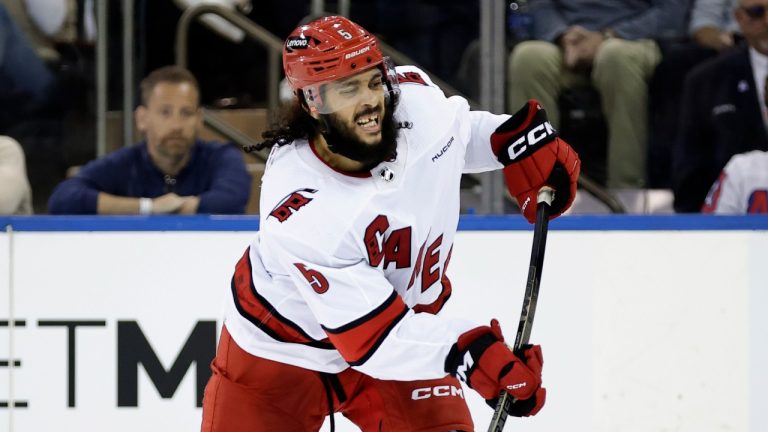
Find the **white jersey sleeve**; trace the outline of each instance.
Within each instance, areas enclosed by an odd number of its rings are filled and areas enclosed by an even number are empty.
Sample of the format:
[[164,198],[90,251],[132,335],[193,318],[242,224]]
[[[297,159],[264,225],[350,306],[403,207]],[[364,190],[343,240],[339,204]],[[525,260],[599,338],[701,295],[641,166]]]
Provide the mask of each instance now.
[[511,117],[508,115],[497,115],[482,111],[471,111],[469,115],[471,123],[471,137],[465,158],[465,163],[464,172],[468,173],[489,171],[503,168],[503,165],[498,161],[491,148],[491,136],[497,127]]
[[702,209],[702,213],[725,214],[743,214],[768,213],[768,152],[762,151],[752,151],[733,156],[710,189]]
[[[462,119],[467,125],[469,133],[466,145],[463,172],[468,173],[482,172],[499,169],[503,167],[491,150],[491,143],[490,138],[495,129],[511,116],[505,114],[497,115],[484,111],[470,111],[467,100],[459,96],[445,97],[444,93],[436,86],[422,70],[413,66],[397,67],[398,79],[402,85],[421,84],[426,87],[417,101],[409,105],[421,105],[417,110],[437,110],[440,106],[452,107],[451,112],[460,112]],[[438,130],[444,126],[440,123],[441,117],[449,117],[446,115],[437,117],[438,123],[434,123],[431,128]],[[408,115],[418,114],[409,109]],[[426,131],[434,135],[434,131]]]

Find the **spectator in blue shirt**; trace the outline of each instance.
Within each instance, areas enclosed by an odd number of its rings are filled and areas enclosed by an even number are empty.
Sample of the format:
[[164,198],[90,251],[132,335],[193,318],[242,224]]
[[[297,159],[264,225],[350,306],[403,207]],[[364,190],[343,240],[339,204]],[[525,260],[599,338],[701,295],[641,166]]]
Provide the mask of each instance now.
[[235,146],[203,141],[196,138],[201,122],[199,85],[193,75],[185,69],[172,65],[155,70],[141,82],[141,104],[135,111],[137,127],[146,136],[144,141],[88,163],[74,177],[64,181],[56,187],[48,202],[48,211],[53,214],[232,214],[243,213],[250,193],[250,178],[239,150]]

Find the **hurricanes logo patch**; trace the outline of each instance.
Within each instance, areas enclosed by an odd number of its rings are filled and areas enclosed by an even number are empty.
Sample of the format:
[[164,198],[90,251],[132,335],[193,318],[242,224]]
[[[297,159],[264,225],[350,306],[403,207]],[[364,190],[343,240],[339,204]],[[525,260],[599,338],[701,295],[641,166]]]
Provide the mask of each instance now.
[[424,79],[419,73],[410,71],[412,72],[397,73],[398,84],[412,83],[424,85],[428,85]]
[[299,189],[293,192],[280,201],[280,202],[270,213],[270,217],[274,217],[281,223],[285,221],[289,218],[296,212],[309,203],[314,199],[311,195],[317,192],[317,190],[306,188],[302,189]]

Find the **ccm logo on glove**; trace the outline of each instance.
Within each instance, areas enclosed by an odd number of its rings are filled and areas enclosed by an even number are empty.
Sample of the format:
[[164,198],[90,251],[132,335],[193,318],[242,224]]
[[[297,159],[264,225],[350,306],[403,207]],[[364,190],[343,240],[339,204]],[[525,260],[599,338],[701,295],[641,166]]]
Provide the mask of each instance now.
[[[525,153],[528,148],[538,143],[545,144],[551,141],[555,136],[555,130],[548,121],[544,121],[544,123],[540,124],[532,129],[526,134],[521,136],[508,147],[508,154],[510,161],[513,161]],[[546,138],[550,138],[545,141],[541,142]]]
[[536,218],[537,194],[542,187],[547,186],[555,190],[554,198],[551,205],[550,219],[556,217],[569,208],[575,197],[577,182],[580,170],[580,161],[578,155],[566,142],[559,138],[557,132],[547,120],[546,113],[537,101],[531,99],[516,113],[499,126],[491,135],[491,147],[499,162],[504,166],[503,171],[506,185],[509,191],[517,200],[523,214],[529,222],[534,223]]

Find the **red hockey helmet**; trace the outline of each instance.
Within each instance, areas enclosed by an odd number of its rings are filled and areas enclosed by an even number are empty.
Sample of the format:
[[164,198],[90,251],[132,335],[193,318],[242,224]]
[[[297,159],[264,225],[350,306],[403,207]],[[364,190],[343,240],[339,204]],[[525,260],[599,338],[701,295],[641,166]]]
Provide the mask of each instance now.
[[283,52],[283,64],[286,77],[294,92],[303,91],[306,100],[311,109],[318,110],[322,105],[320,98],[320,85],[333,81],[346,78],[377,66],[382,69],[383,79],[390,94],[398,92],[394,67],[381,53],[376,38],[364,28],[342,16],[331,16],[321,18],[296,28],[285,41]]

